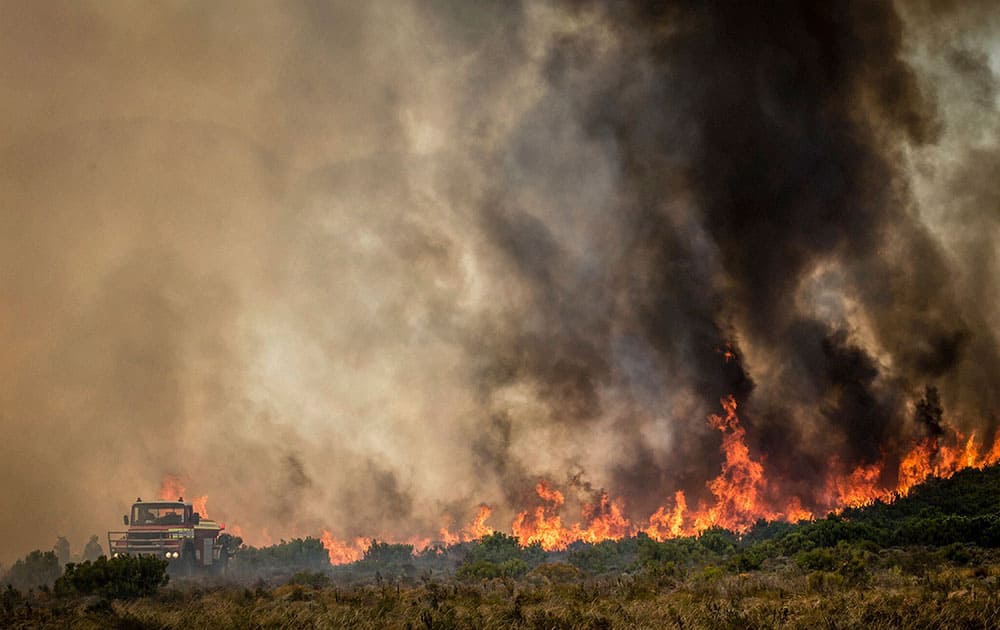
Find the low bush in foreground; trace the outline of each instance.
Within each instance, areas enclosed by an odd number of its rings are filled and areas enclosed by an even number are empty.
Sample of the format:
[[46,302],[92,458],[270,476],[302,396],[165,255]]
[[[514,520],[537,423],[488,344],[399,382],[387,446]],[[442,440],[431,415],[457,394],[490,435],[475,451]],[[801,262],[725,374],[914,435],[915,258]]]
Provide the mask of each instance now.
[[55,581],[55,593],[61,596],[94,594],[116,599],[130,599],[151,595],[168,582],[167,567],[169,562],[153,556],[135,556],[123,555],[116,558],[109,559],[103,555],[93,562],[88,561],[78,564],[70,563],[66,565],[65,573]]

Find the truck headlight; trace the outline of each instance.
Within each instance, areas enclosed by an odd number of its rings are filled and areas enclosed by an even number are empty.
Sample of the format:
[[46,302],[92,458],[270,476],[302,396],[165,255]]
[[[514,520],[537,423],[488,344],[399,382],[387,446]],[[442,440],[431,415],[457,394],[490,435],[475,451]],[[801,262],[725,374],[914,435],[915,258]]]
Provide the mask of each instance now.
[[114,554],[113,552],[113,558],[117,558],[119,557],[119,553],[115,552]]
[[177,558],[179,557],[179,553],[175,551],[176,552],[172,552],[172,558],[176,559]]

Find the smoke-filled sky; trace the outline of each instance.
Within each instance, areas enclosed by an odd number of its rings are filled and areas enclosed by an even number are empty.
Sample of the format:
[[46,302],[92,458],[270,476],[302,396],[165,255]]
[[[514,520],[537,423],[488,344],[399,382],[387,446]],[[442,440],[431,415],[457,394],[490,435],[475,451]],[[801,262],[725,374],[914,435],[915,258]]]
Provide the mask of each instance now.
[[647,516],[678,488],[698,496],[720,468],[719,433],[704,420],[727,394],[736,396],[752,453],[808,506],[831,459],[850,466],[892,459],[927,430],[914,416],[926,386],[939,389],[947,423],[991,440],[1000,410],[1000,16],[992,2],[870,1],[738,3],[571,0],[506,1],[424,0],[248,2],[0,1],[0,534],[3,562],[67,535],[78,551],[89,535],[115,528],[135,496],[153,497],[166,474],[181,478],[192,495],[208,495],[208,512],[257,544],[329,530],[339,537],[431,535],[449,519],[464,523],[482,502],[496,508],[491,524],[503,530],[543,477],[584,498],[598,488],[623,498],[628,514]]

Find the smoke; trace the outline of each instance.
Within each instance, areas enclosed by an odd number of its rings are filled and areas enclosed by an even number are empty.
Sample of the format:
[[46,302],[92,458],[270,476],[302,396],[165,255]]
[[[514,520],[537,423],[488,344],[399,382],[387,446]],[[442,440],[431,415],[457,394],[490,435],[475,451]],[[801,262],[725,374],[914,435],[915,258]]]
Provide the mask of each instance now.
[[152,495],[168,474],[208,501],[208,511],[255,543],[328,529],[339,537],[434,535],[443,524],[468,521],[482,502],[496,507],[490,523],[501,529],[534,500],[538,478],[548,477],[583,503],[605,489],[642,518],[680,489],[701,497],[720,467],[719,434],[704,421],[726,395],[737,399],[753,453],[809,506],[832,455],[847,466],[894,458],[927,429],[918,401],[935,387],[934,418],[990,440],[996,428],[1000,371],[997,242],[1000,232],[997,18],[988,3],[781,2],[758,8],[682,2],[302,2],[285,3],[8,3],[0,7],[3,145],[0,149],[0,391],[3,559],[49,544],[61,532],[75,542],[114,527],[135,495]]

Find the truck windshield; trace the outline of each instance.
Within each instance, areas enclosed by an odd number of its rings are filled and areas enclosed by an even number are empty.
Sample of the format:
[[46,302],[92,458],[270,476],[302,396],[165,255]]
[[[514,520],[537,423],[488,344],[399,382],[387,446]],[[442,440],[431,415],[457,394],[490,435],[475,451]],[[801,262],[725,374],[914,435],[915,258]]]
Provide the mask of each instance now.
[[134,505],[132,509],[132,525],[179,525],[184,523],[184,510],[183,506],[177,505]]

